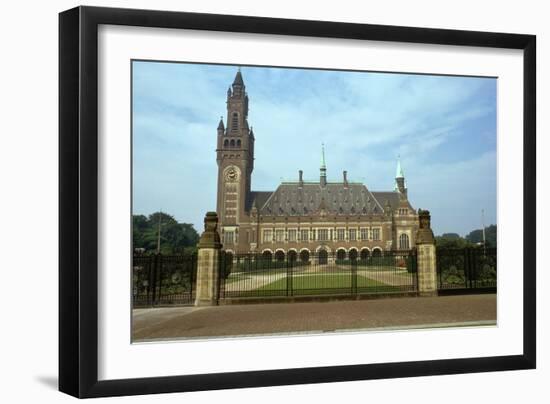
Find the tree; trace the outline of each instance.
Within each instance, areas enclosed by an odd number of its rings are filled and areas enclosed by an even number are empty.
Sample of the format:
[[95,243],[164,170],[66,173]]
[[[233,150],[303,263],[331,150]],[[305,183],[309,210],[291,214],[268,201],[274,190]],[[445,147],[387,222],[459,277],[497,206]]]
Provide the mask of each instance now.
[[445,233],[440,236],[440,237],[451,240],[460,239],[461,239],[461,236],[457,233]]
[[461,237],[455,233],[446,233],[436,237],[436,246],[439,248],[467,248],[471,244],[465,239]]
[[[497,225],[491,225],[485,228],[485,233],[486,245],[490,247],[497,247]],[[472,231],[466,236],[466,240],[467,240],[473,244],[483,243],[483,233],[482,229],[477,229]]]
[[144,248],[147,253],[155,253],[157,249],[159,234],[159,222],[160,224],[160,241],[161,253],[168,254],[182,253],[186,251],[194,251],[199,238],[199,235],[192,224],[184,223],[178,223],[174,217],[168,214],[161,212],[155,212],[147,217],[143,215],[133,215],[133,248]]

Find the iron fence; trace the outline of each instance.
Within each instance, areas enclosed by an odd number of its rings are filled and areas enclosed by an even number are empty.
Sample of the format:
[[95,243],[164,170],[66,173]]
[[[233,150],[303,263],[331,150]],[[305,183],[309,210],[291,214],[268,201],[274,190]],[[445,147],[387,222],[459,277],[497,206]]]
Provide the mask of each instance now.
[[438,248],[436,252],[437,262],[438,288],[443,291],[448,290],[496,290],[497,284],[497,253],[496,248],[476,248],[454,249]]
[[238,254],[222,253],[220,260],[220,298],[273,297],[319,295],[374,294],[378,293],[413,292],[417,290],[416,255],[415,250],[385,252],[383,256],[355,257],[344,259],[338,255],[325,253],[317,254],[289,254],[272,257],[259,254]]
[[132,292],[133,296],[133,306],[137,307],[167,305],[186,305],[194,303],[197,266],[197,253],[166,256],[160,254],[156,255],[137,255],[133,257],[133,265],[132,278],[133,288]]

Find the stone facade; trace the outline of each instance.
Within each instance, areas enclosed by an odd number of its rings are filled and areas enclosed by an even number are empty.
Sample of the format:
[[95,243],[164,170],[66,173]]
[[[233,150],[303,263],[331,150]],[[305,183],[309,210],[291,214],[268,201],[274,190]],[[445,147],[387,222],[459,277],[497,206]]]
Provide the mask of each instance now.
[[217,212],[219,219],[219,230],[224,250],[236,253],[262,253],[280,259],[292,253],[298,257],[314,253],[350,256],[383,255],[384,251],[409,249],[415,246],[419,220],[417,213],[410,203],[403,173],[399,161],[395,181],[395,189],[387,192],[372,191],[362,183],[348,181],[347,172],[343,171],[342,182],[328,182],[323,148],[319,180],[312,182],[304,181],[302,171],[298,171],[297,182],[282,182],[274,192],[257,192],[251,190],[251,181],[254,164],[254,132],[248,123],[248,97],[240,70],[227,94],[227,117],[219,122],[217,133],[217,152],[218,175]]

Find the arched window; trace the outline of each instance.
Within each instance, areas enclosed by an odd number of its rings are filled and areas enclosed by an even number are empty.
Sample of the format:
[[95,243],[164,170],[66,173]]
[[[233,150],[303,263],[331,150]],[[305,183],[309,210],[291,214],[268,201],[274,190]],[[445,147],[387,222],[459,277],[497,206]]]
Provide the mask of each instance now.
[[327,250],[324,249],[320,249],[318,252],[318,261],[319,265],[324,265],[328,263],[328,254]]
[[262,257],[263,261],[270,262],[272,261],[272,255],[271,251],[267,250],[262,253]]
[[285,259],[285,253],[283,251],[279,250],[275,252],[275,260],[279,262],[283,262]]
[[239,149],[241,146],[241,141],[239,138],[236,143],[236,145]]
[[376,248],[372,250],[372,257],[381,257],[382,255],[382,253],[381,249],[377,248]]
[[346,254],[345,250],[341,249],[340,248],[337,252],[336,256],[337,260],[345,260],[346,256]]
[[356,261],[357,259],[358,253],[356,249],[350,249],[348,254],[350,261]]
[[360,259],[363,261],[367,260],[369,258],[370,252],[368,249],[365,248],[361,250],[360,255]]
[[237,111],[232,114],[231,129],[233,131],[239,130],[238,129],[238,121],[239,119]]
[[296,251],[292,250],[291,249],[288,253],[288,261],[292,263],[296,262],[297,260],[297,255]]
[[231,139],[230,143],[230,147],[235,147],[235,140],[233,139]]
[[302,250],[300,253],[300,261],[305,263],[309,262],[310,255],[308,250]]
[[402,250],[407,250],[410,248],[409,245],[409,238],[407,234],[404,233],[400,235],[399,240],[399,249]]
[[224,142],[224,147],[228,147],[229,143],[228,139],[225,139]]

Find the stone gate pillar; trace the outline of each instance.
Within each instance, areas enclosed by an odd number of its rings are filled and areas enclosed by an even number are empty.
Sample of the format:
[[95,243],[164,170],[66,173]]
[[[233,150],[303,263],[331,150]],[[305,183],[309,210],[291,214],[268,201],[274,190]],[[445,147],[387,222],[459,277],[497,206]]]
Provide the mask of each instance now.
[[195,306],[209,306],[218,304],[219,288],[219,264],[221,245],[217,227],[218,218],[216,212],[207,212],[204,221],[205,229],[200,238],[198,245],[198,256],[197,279]]
[[430,215],[429,211],[419,209],[419,228],[416,235],[417,257],[418,284],[419,296],[437,296],[437,284],[435,239],[430,224]]

